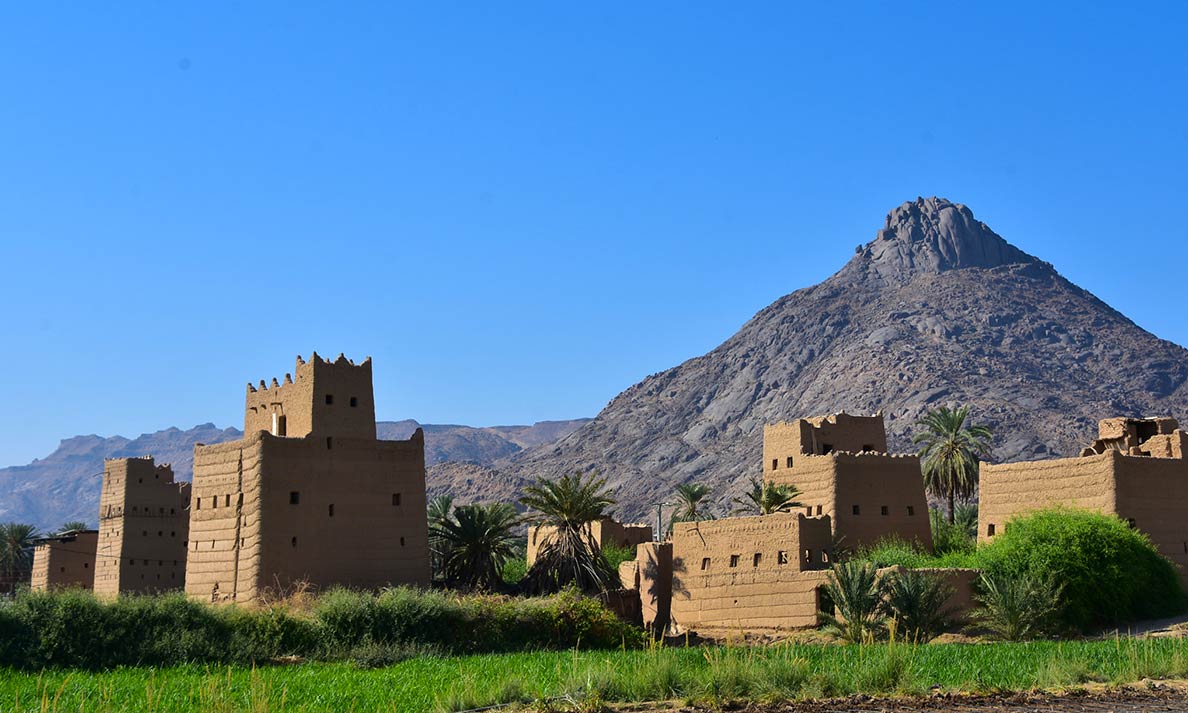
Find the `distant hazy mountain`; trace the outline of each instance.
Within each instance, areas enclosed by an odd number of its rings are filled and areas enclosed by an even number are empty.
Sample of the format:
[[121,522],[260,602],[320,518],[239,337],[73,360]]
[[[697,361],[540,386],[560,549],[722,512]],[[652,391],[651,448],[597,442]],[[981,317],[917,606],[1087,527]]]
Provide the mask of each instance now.
[[[0,520],[30,522],[43,529],[55,528],[67,520],[80,520],[95,525],[97,518],[103,459],[108,458],[153,455],[158,463],[171,463],[178,480],[189,480],[192,476],[193,448],[196,443],[210,444],[239,438],[243,433],[235,428],[220,429],[212,424],[204,424],[185,431],[171,428],[131,439],[121,437],[79,436],[63,440],[52,454],[29,464],[0,469]],[[447,461],[459,462],[456,467],[477,469],[530,447],[546,443],[569,434],[589,420],[547,421],[528,426],[506,426],[483,428],[455,425],[421,425],[411,420],[377,423],[377,431],[381,439],[401,439],[409,437],[420,425],[426,432],[426,454],[431,491],[442,491],[433,481],[436,477],[453,483],[451,472],[432,467]],[[491,492],[503,492],[502,477],[492,476],[490,482]]]
[[820,284],[791,293],[756,314],[740,331],[711,352],[646,379],[620,394],[591,422],[548,447],[518,452],[496,466],[522,481],[540,475],[552,477],[574,470],[597,470],[607,476],[625,516],[638,517],[653,503],[670,497],[675,484],[695,480],[712,486],[714,502],[725,504],[750,476],[759,475],[763,424],[845,410],[858,415],[884,411],[893,449],[909,451],[913,422],[929,407],[955,402],[972,405],[974,418],[995,428],[995,460],[1006,461],[1072,455],[1095,433],[1098,418],[1119,415],[1188,417],[1188,350],[1148,333],[1091,294],[1066,280],[1049,264],[1019,250],[976,219],[968,208],[939,198],[922,198],[893,209],[873,241],[861,246],[842,270]]

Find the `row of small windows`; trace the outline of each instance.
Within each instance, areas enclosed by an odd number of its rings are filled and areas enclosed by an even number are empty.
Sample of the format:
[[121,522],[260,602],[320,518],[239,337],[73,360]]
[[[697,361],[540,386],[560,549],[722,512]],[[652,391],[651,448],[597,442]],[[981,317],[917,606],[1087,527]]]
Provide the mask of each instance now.
[[[300,504],[300,491],[290,491],[289,496],[289,505],[296,505]],[[401,493],[393,493],[391,496],[391,502],[392,506],[400,506],[402,501]],[[330,504],[328,507],[328,515],[333,518],[334,515],[334,505]]]
[[[135,566],[138,560],[134,559],[129,559],[128,564],[131,566]],[[150,565],[150,560],[146,559],[142,559],[141,562],[142,565],[146,566]],[[157,566],[165,566],[165,560],[157,560]],[[173,566],[178,566],[179,562],[178,560],[172,560]]]
[[[216,495],[208,498],[208,501],[213,509],[217,509],[219,505],[220,496]],[[231,495],[228,494],[223,497],[224,503],[224,507],[231,507]],[[202,509],[203,497],[198,497],[195,501],[195,509],[199,510]],[[240,493],[237,498],[237,505],[242,506],[243,495]]]
[[[890,514],[890,508],[886,505],[882,505],[880,508],[880,515],[887,516]],[[852,506],[852,514],[856,516],[861,515],[861,506],[856,504]],[[906,506],[906,512],[907,516],[914,516],[915,514],[914,506]]]
[[[333,394],[325,394],[325,405],[333,405],[334,401],[334,397]],[[349,407],[354,408],[358,406],[358,398],[352,395],[349,399]]]
[[[834,445],[826,443],[821,445],[819,455],[827,455],[834,452]],[[862,446],[862,452],[875,452],[875,446],[867,443]],[[773,458],[771,462],[771,469],[776,471],[779,467],[779,458]],[[786,467],[791,468],[795,465],[793,456],[786,457]]]
[[[142,508],[133,504],[130,508],[131,514],[138,514],[149,515],[153,514],[151,508],[147,506]],[[172,508],[172,507],[168,509],[170,515],[176,515],[176,508]],[[165,514],[165,507],[158,507],[158,514]],[[112,509],[109,505],[109,513]]]
[[[142,531],[142,536],[146,537],[149,536],[149,531]],[[170,537],[176,537],[176,531],[170,531]],[[163,537],[163,531],[158,531],[157,534],[158,537]]]
[[[776,560],[778,565],[787,565],[790,561],[789,552],[784,550],[777,551]],[[741,560],[741,554],[732,554],[729,558],[729,568],[737,568]],[[754,553],[751,559],[752,567],[758,568],[763,560],[763,553]],[[814,562],[813,549],[804,549],[803,554],[804,562],[810,564]],[[711,557],[704,557],[701,562],[700,570],[707,571],[711,566]],[[820,562],[829,563],[829,555],[827,550],[820,550]]]

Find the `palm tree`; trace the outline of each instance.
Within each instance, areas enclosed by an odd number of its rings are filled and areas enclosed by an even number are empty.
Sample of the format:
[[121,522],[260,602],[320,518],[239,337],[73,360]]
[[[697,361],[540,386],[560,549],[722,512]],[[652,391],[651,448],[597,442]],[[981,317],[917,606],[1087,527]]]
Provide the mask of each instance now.
[[74,531],[80,531],[89,529],[87,523],[80,521],[66,521],[58,530],[59,533],[64,533]]
[[992,433],[988,427],[980,425],[966,425],[970,407],[961,406],[952,409],[943,407],[930,411],[915,423],[923,430],[914,436],[913,443],[923,446],[919,452],[926,488],[933,496],[947,500],[949,521],[952,525],[955,521],[957,499],[967,499],[975,493],[979,461],[989,456]]
[[732,514],[754,514],[756,509],[760,515],[788,512],[804,505],[795,499],[801,493],[794,485],[777,484],[754,477],[751,481],[751,487],[744,497],[733,499],[736,506]]
[[875,565],[857,560],[850,560],[835,565],[824,588],[824,592],[835,611],[820,611],[818,615],[825,630],[835,633],[847,641],[856,643],[874,639],[882,634],[886,620],[884,609],[885,587],[879,579]]
[[586,593],[605,592],[619,577],[606,559],[592,533],[592,523],[607,516],[609,507],[615,503],[605,489],[606,480],[593,473],[588,477],[578,471],[552,482],[541,477],[534,485],[526,487],[520,502],[532,512],[525,518],[528,523],[542,528],[543,538],[535,561],[523,580],[523,587],[530,592],[554,592],[572,584]]
[[476,504],[454,507],[453,516],[430,527],[431,536],[448,544],[442,555],[442,570],[447,581],[457,586],[481,590],[493,590],[501,584],[503,565],[516,554],[518,539],[515,529],[520,519],[513,507],[506,503],[495,503],[490,505]]
[[677,510],[673,514],[673,521],[692,521],[706,519],[707,514],[700,510],[701,501],[709,494],[710,489],[707,485],[700,483],[684,483],[676,486],[675,490]]
[[442,575],[444,557],[448,553],[449,541],[434,534],[435,530],[443,527],[453,521],[453,497],[449,495],[440,495],[429,500],[427,507],[427,517],[429,528],[429,540],[431,573],[434,579]]
[[903,634],[910,641],[924,643],[938,635],[952,623],[956,611],[947,604],[954,591],[941,576],[918,570],[906,570],[888,575],[884,582],[885,598],[883,604],[883,614],[896,623],[895,629]]
[[9,588],[24,580],[31,570],[33,544],[39,533],[33,525],[17,523],[0,524],[0,588],[5,585]]

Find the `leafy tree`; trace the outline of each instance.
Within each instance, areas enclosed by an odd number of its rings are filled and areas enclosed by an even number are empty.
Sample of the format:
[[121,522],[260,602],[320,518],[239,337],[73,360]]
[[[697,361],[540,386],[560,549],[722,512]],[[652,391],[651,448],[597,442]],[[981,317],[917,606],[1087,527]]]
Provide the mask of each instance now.
[[976,625],[1007,641],[1018,641],[1042,637],[1054,630],[1061,607],[1060,603],[1061,589],[1054,585],[1051,578],[1041,578],[1026,574],[1012,576],[1001,573],[985,573],[980,577],[979,587],[981,591],[974,596],[980,606],[970,617]]
[[543,536],[535,561],[525,576],[522,585],[530,592],[554,592],[571,585],[587,593],[604,592],[618,580],[618,573],[610,565],[593,536],[592,523],[607,516],[609,507],[615,503],[605,489],[606,480],[594,474],[587,476],[578,472],[552,481],[542,478],[527,488],[520,502],[530,511],[525,521],[542,529]]
[[751,487],[744,497],[734,499],[736,506],[732,514],[755,514],[757,510],[760,515],[789,512],[804,505],[795,499],[801,493],[794,485],[776,484],[753,477],[751,481]]
[[453,497],[449,495],[438,495],[427,502],[427,516],[429,531],[430,565],[433,578],[436,579],[443,576],[443,561],[449,546],[449,541],[437,535],[434,532],[453,521]]
[[942,632],[952,622],[953,610],[946,605],[954,590],[940,576],[916,570],[907,570],[886,576],[884,584],[885,594],[883,613],[895,623],[896,629],[913,642],[926,642]]
[[683,483],[676,486],[675,492],[677,503],[677,509],[674,513],[674,520],[683,521],[693,521],[707,518],[707,514],[701,510],[701,503],[711,490],[707,485],[700,483]]
[[58,532],[63,533],[72,531],[87,530],[88,528],[87,523],[80,521],[67,521],[59,528]]
[[835,608],[834,612],[818,612],[824,630],[835,633],[849,642],[860,642],[872,640],[882,634],[886,620],[883,602],[885,594],[883,583],[878,579],[876,567],[872,563],[849,560],[835,565],[824,588],[827,596]]
[[33,525],[17,523],[0,523],[0,585],[7,584],[9,588],[26,579],[31,570],[33,554],[33,542],[40,535]]
[[921,446],[920,455],[926,489],[934,496],[948,501],[949,524],[955,523],[957,499],[969,499],[976,490],[979,461],[989,456],[992,431],[986,426],[968,424],[969,406],[951,408],[943,407],[930,411],[915,423],[922,430],[914,436],[913,443]]
[[462,505],[454,508],[452,517],[439,522],[431,528],[431,536],[447,544],[442,554],[442,571],[447,582],[470,589],[491,590],[498,588],[501,582],[503,565],[516,554],[518,541],[515,531],[520,519],[514,508],[506,503]]

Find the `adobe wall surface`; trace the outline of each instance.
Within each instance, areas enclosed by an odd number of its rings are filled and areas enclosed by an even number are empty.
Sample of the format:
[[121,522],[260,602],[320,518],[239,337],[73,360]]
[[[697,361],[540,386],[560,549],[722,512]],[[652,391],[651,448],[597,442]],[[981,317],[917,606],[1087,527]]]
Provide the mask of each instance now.
[[639,591],[643,626],[653,631],[662,632],[666,629],[670,621],[673,578],[673,544],[669,542],[646,542],[638,545],[633,569],[636,582],[635,588]]
[[[836,499],[836,470],[831,456],[812,456],[804,454],[791,455],[797,442],[786,429],[765,429],[764,452],[764,480],[779,485],[793,485],[800,491],[797,500],[812,509],[812,515],[835,515]],[[794,467],[787,467],[787,457],[793,458]]]
[[817,622],[818,588],[827,578],[832,538],[829,518],[807,518],[803,515],[777,514],[771,515],[674,524],[672,545],[673,563],[671,614],[672,624],[680,630],[724,630],[751,632],[815,626]]
[[1114,459],[1116,491],[1116,513],[1146,534],[1162,553],[1177,565],[1183,582],[1188,587],[1188,460],[1117,455]]
[[31,583],[31,589],[39,591],[71,587],[93,589],[95,570],[95,563],[98,541],[98,531],[83,531],[64,536],[46,539],[35,546]]
[[376,439],[375,411],[372,381],[372,364],[369,357],[357,365],[340,355],[334,362],[320,358],[315,352],[307,363],[298,356],[295,371],[296,377],[286,374],[282,383],[273,378],[270,386],[263,379],[258,386],[247,385],[244,434],[266,431],[274,435],[300,438],[313,435]]
[[[640,524],[621,524],[611,518],[604,519],[590,523],[590,532],[593,539],[602,547],[609,543],[619,548],[634,547],[640,543],[653,541],[653,530],[650,525]],[[526,556],[529,568],[535,562],[539,549],[556,530],[548,526],[530,527],[527,535]]]
[[978,542],[982,543],[1003,532],[1008,521],[1026,512],[1060,505],[1117,514],[1116,483],[1116,464],[1122,456],[1116,451],[1108,451],[1100,455],[1053,460],[1002,464],[981,463],[979,477],[979,515]]
[[192,597],[216,601],[251,601],[267,590],[283,591],[300,581],[321,589],[336,585],[360,588],[376,588],[393,584],[428,585],[429,575],[423,434],[419,429],[409,441],[390,441],[336,437],[329,442],[319,433],[303,438],[280,438],[260,431],[238,442],[195,448],[193,528],[190,548],[191,566],[185,588]]
[[823,455],[833,452],[887,452],[885,427],[882,416],[863,417],[841,413],[830,416],[798,419],[794,421],[764,425],[764,470],[794,467],[797,455]]
[[186,542],[188,538],[190,484],[174,482],[171,468],[167,465],[156,465],[152,457],[105,460],[101,495],[94,581],[94,591],[99,596],[115,596],[122,593],[152,593],[180,589],[184,586],[186,563]]

